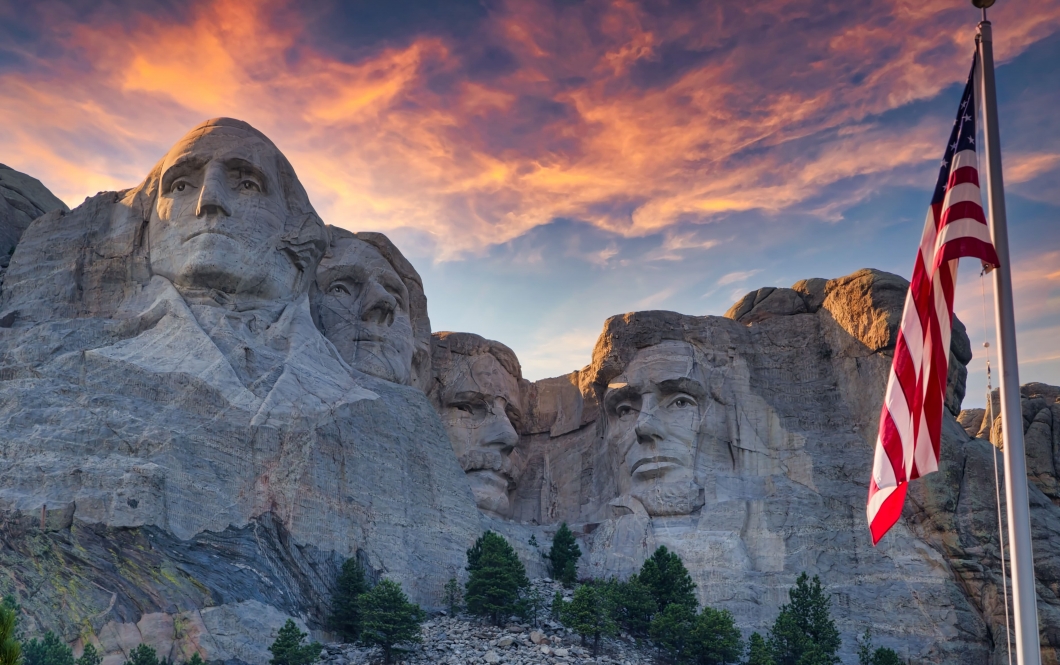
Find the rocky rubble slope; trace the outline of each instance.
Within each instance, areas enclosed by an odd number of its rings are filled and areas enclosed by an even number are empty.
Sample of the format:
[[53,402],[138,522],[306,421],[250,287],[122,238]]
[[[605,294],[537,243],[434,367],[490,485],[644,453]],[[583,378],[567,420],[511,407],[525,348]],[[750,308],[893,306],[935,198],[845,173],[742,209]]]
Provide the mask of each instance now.
[[[569,664],[636,665],[654,663],[656,652],[645,643],[639,643],[625,635],[602,639],[599,655],[592,657],[590,648],[583,647],[579,636],[573,634],[557,623],[542,617],[538,625],[512,622],[501,629],[464,615],[449,617],[443,614],[431,618],[422,625],[422,644],[406,645],[395,661],[409,665],[430,664],[462,665],[466,664],[549,665]],[[346,644],[326,644],[322,660],[322,665],[367,665],[378,662],[379,650]],[[555,591],[561,590],[568,594],[566,600],[570,600],[569,592],[550,580],[539,579],[531,581],[544,598],[551,598]]]

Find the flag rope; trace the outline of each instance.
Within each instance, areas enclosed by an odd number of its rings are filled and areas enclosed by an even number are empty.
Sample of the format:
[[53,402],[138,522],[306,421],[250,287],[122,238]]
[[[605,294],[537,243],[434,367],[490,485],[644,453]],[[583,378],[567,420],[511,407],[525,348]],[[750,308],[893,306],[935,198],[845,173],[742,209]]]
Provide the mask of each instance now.
[[[999,447],[993,444],[992,435],[994,419],[992,405],[992,384],[989,345],[987,341],[982,344],[985,350],[986,370],[986,411],[983,418],[988,421],[987,439],[991,446],[994,469],[996,501],[998,519],[999,547],[1005,614],[1006,648],[1009,665],[1012,665],[1011,631],[1010,626],[1010,610],[1005,558],[1005,545],[1001,503],[1000,485],[997,456]],[[983,310],[983,317],[984,339],[989,339],[987,311],[985,292],[985,276],[988,271],[985,266],[980,275]]]

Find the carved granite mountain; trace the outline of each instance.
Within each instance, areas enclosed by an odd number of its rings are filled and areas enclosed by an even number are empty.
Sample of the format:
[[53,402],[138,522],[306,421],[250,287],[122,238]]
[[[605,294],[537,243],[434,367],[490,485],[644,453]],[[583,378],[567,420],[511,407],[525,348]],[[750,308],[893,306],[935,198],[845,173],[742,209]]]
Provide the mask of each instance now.
[[[197,652],[213,663],[267,663],[270,637],[289,615],[321,636],[331,588],[342,560],[356,555],[372,577],[393,576],[420,603],[437,609],[446,579],[463,574],[464,551],[485,527],[507,534],[533,577],[546,571],[541,551],[563,520],[571,524],[583,549],[581,576],[627,576],[660,544],[679,552],[695,580],[700,602],[732,610],[743,633],[767,630],[798,573],[820,574],[843,637],[843,662],[855,661],[856,638],[871,626],[876,641],[919,663],[1007,663],[993,476],[997,423],[961,407],[971,348],[962,324],[954,320],[941,471],[912,485],[903,518],[877,548],[869,542],[864,505],[879,412],[907,282],[875,269],[751,292],[722,317],[651,311],[608,318],[587,366],[564,376],[527,383],[512,349],[470,333],[431,333],[422,281],[400,252],[385,236],[329,229],[315,213],[291,166],[271,141],[243,122],[217,118],[194,129],[133,189],[96,195],[71,212],[58,209],[38,217],[22,232],[0,291],[0,591],[18,596],[29,636],[53,629],[76,648],[95,642],[116,665],[141,641],[178,662]],[[1022,389],[1043,646],[1048,663],[1060,656],[1060,481],[1060,389],[1032,383]]]
[[5,576],[0,591],[18,593],[30,615],[29,630],[53,629],[69,641],[96,640],[116,663],[142,638],[162,647],[161,655],[181,660],[195,649],[210,661],[267,662],[268,635],[290,614],[319,629],[338,567],[346,557],[359,556],[372,574],[393,576],[418,601],[432,608],[441,604],[441,583],[464,565],[465,550],[481,532],[481,518],[439,419],[421,389],[373,377],[349,366],[313,322],[308,296],[329,237],[287,161],[269,140],[244,122],[221,119],[205,123],[183,139],[136,189],[98,194],[71,212],[56,210],[37,218],[22,234],[0,293],[0,481]]

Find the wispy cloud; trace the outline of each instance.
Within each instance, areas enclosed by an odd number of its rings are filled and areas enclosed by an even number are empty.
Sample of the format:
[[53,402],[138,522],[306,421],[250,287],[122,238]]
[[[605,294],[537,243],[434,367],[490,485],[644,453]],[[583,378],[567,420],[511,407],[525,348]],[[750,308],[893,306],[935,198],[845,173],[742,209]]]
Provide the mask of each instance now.
[[752,269],[754,270],[730,272],[720,277],[717,282],[718,285],[727,285],[742,282],[763,271],[760,269]]
[[[47,16],[38,9],[39,47],[18,52],[19,65],[1,70],[0,150],[6,161],[39,177],[71,205],[97,190],[134,185],[182,132],[208,116],[241,117],[268,133],[289,156],[326,221],[354,229],[409,229],[430,237],[437,258],[465,256],[559,218],[576,219],[627,237],[656,233],[690,221],[708,223],[724,215],[755,209],[778,215],[810,202],[829,186],[875,174],[876,183],[850,182],[853,199],[936,158],[944,127],[925,124],[900,131],[879,127],[874,117],[915,100],[930,98],[964,76],[975,18],[960,0],[936,3],[878,0],[829,10],[787,0],[750,5],[693,3],[658,12],[638,2],[498,2],[476,20],[463,41],[425,29],[402,40],[384,40],[352,55],[312,31],[343,5],[319,5],[312,15],[275,0],[249,7],[233,0],[200,0],[177,14],[156,15],[136,4],[119,11]],[[996,8],[1005,29],[995,47],[1002,61],[1059,28],[1060,5],[1046,0]],[[658,260],[675,260],[685,249],[711,247],[719,241],[672,233],[657,253]],[[1033,177],[1052,156],[1012,167],[1012,178]],[[836,202],[816,207],[825,218],[838,215]]]

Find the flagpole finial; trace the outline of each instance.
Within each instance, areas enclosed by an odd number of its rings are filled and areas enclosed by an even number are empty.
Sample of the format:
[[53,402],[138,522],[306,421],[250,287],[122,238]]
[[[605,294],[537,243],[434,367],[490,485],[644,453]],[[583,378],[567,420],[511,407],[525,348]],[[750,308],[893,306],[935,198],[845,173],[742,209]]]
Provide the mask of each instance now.
[[984,9],[991,7],[995,2],[997,0],[972,0],[972,4],[977,8]]

